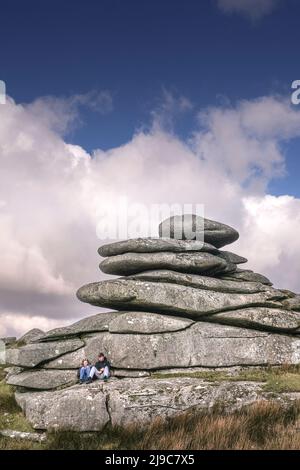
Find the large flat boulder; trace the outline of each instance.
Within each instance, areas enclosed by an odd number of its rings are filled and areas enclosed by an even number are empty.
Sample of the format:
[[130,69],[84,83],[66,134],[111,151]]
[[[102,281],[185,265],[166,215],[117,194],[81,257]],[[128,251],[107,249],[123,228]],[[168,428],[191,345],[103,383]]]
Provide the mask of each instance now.
[[271,333],[213,323],[198,321],[185,330],[175,332],[155,334],[101,333],[85,339],[86,344],[84,348],[75,352],[66,354],[52,361],[43,367],[67,369],[78,368],[83,357],[88,357],[92,362],[96,359],[100,350],[106,353],[114,369],[153,370],[171,368],[208,367],[214,368],[247,365],[257,366],[262,365],[298,364],[300,360],[300,338],[295,336]]
[[214,275],[223,273],[232,272],[236,269],[236,265],[234,265],[222,258],[209,253],[196,252],[188,253],[159,252],[161,253],[126,253],[106,258],[99,264],[100,270],[107,274],[122,275],[131,275],[145,270],[166,269],[170,269],[182,272],[199,274]]
[[205,318],[205,321],[213,322],[221,324],[227,324],[237,326],[244,328],[252,328],[267,331],[272,331],[285,332],[297,334],[299,332],[300,324],[300,312],[270,308],[258,307],[251,308],[239,309],[212,315]]
[[44,390],[49,390],[74,385],[77,381],[77,373],[73,370],[47,370],[39,369],[41,370],[24,371],[15,375],[11,375],[7,380],[7,384],[25,388]]
[[232,293],[246,293],[244,294],[272,291],[272,289],[275,295],[275,289],[258,282],[254,282],[229,280],[194,274],[189,274],[168,270],[149,270],[126,277],[131,279],[155,282],[166,282],[184,285],[191,287],[207,290],[211,290],[219,292]]
[[77,338],[61,341],[57,341],[46,343],[32,343],[16,349],[7,349],[6,354],[6,363],[10,365],[14,365],[22,367],[34,367],[44,362],[64,354],[70,351],[74,351],[84,346],[83,341]]
[[205,315],[233,309],[253,306],[278,307],[278,302],[274,301],[286,297],[282,292],[276,291],[276,295],[272,292],[262,292],[251,294],[240,294],[203,290],[191,287],[169,283],[155,282],[149,282],[130,279],[117,279],[119,280],[105,281],[88,284],[80,288],[77,293],[78,298],[82,301],[98,306],[107,307],[115,309],[134,310],[140,310],[152,312],[165,313],[172,315],[177,314],[195,319]]
[[207,243],[209,243],[218,248],[222,247],[235,241],[239,238],[238,232],[230,226],[192,214],[185,214],[181,216],[173,216],[163,221],[159,225],[159,236],[185,240],[201,240]]
[[17,402],[23,409],[28,420],[35,429],[82,431],[98,431],[103,429],[110,419],[106,405],[107,395],[104,394],[100,382],[97,388],[94,386],[89,388],[80,386],[72,387],[61,391],[53,392],[17,393],[16,398]]
[[209,382],[202,379],[186,377],[167,379],[155,379],[151,378],[125,379],[104,384],[98,381],[84,387],[75,386],[66,390],[51,392],[38,392],[16,393],[16,400],[23,409],[28,420],[35,429],[82,431],[101,431],[109,422],[114,426],[126,426],[135,424],[141,427],[146,426],[153,420],[158,417],[163,419],[181,414],[190,410],[194,413],[198,410],[211,410],[221,403],[225,412],[230,412],[263,400],[277,401],[284,404],[291,404],[300,397],[300,393],[280,394],[265,392],[262,383],[241,381],[237,382],[224,381],[220,382]]
[[137,333],[148,334],[169,332],[182,330],[187,328],[193,324],[193,321],[187,318],[182,318],[174,316],[162,315],[156,313],[144,312],[126,312],[112,320],[109,326],[109,333],[122,333],[135,334]]
[[213,245],[196,240],[179,240],[168,238],[152,238],[138,238],[125,240],[103,245],[99,247],[98,252],[101,256],[105,257],[118,255],[130,252],[142,253],[165,252],[177,252],[198,251],[214,253],[218,254],[218,250]]
[[96,332],[108,331],[110,322],[124,312],[102,312],[97,314],[87,317],[69,326],[55,329],[49,331],[39,338],[39,341],[48,341],[65,338],[78,335]]
[[147,334],[169,331],[175,331],[186,328],[193,322],[189,319],[171,316],[162,315],[150,312],[144,312],[132,311],[124,312],[121,311],[117,312],[102,312],[93,316],[85,318],[67,327],[59,328],[49,331],[40,338],[40,341],[45,342],[65,338],[72,336],[90,334],[103,331],[118,332],[144,333]]
[[226,367],[240,365],[274,365],[287,363],[292,364],[298,364],[300,360],[300,338],[271,333],[270,334],[253,330],[202,322],[197,322],[188,329],[177,332],[152,335],[105,334],[102,343],[102,347],[111,361],[113,366],[117,368],[130,368],[146,370],[154,369],[198,366],[207,367]]

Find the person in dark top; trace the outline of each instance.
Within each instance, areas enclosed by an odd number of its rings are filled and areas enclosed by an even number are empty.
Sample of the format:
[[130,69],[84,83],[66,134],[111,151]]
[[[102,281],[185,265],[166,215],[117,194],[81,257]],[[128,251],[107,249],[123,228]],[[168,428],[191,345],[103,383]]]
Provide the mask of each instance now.
[[89,379],[86,383],[91,383],[94,379],[98,379],[102,380],[107,381],[110,376],[110,364],[106,357],[103,353],[99,353],[98,360],[95,364],[90,370]]

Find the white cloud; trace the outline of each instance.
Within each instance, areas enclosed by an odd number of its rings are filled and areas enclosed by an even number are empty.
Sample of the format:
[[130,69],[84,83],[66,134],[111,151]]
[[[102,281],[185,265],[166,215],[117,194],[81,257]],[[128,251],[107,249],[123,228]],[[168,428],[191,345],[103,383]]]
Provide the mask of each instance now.
[[300,200],[288,196],[274,197],[266,193],[267,183],[273,178],[284,173],[284,157],[281,146],[283,142],[300,135],[300,114],[277,96],[239,103],[236,107],[209,108],[200,113],[199,128],[194,131],[190,142],[185,142],[160,127],[157,120],[150,131],[140,131],[125,145],[107,151],[97,150],[92,158],[82,147],[67,144],[49,121],[42,119],[28,106],[17,105],[10,99],[0,110],[0,236],[2,251],[0,270],[0,323],[2,331],[23,333],[26,329],[44,324],[43,329],[95,313],[96,309],[78,301],[75,296],[76,289],[83,284],[105,277],[98,270],[99,259],[96,251],[99,244],[96,233],[99,216],[109,204],[115,205],[121,196],[127,197],[128,202],[142,202],[149,206],[154,203],[205,203],[206,216],[233,225],[239,229],[242,238],[231,248],[250,258],[249,266],[260,270],[275,280],[278,286],[299,290],[300,242],[298,235],[300,227],[299,217]]
[[270,178],[284,175],[285,169],[284,155],[280,146],[283,141],[299,136],[300,114],[296,109],[291,107],[288,101],[277,97],[264,97],[251,101],[241,101],[235,108],[229,107],[210,108],[200,113],[198,117],[203,130],[195,132],[193,143],[200,157],[209,163],[218,164],[233,180],[238,182],[259,185],[263,188]]
[[80,112],[82,108],[87,108],[95,112],[102,114],[107,114],[113,110],[113,102],[112,95],[106,90],[100,92],[93,90],[84,94],[71,95],[70,97],[59,98],[54,96],[46,96],[38,99],[24,106],[29,113],[43,124],[60,134],[64,135],[74,127],[78,126],[81,122],[80,117]]
[[0,337],[13,336],[19,337],[25,332],[29,331],[30,329],[37,328],[41,329],[43,331],[48,331],[48,330],[66,325],[68,321],[63,319],[55,320],[49,319],[43,316],[34,316],[30,317],[18,312],[12,312],[10,313],[0,314]]
[[237,13],[249,18],[252,20],[257,20],[269,14],[278,6],[279,0],[218,0],[218,6],[223,12],[231,14],[232,13]]
[[295,198],[287,195],[277,197],[269,195],[261,197],[250,197],[243,199],[244,207],[243,230],[244,236],[240,240],[240,249],[246,253],[252,264],[259,271],[270,277],[273,282],[279,287],[294,290],[300,292],[300,266],[299,262],[300,256],[300,243],[298,234],[300,233],[300,199]]
[[186,113],[192,111],[193,107],[192,103],[186,96],[170,91],[166,89],[163,89],[161,99],[160,97],[159,103],[156,109],[152,111],[152,126],[153,130],[158,130],[164,129],[167,131],[172,132],[174,128],[175,121],[181,116]]

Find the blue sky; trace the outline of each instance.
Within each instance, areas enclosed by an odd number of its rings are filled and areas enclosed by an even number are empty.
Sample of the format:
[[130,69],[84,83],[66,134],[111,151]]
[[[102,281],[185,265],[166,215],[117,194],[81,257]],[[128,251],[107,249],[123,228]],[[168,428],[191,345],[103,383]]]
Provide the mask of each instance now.
[[[247,99],[277,93],[289,96],[291,82],[300,76],[297,48],[300,38],[299,18],[300,12],[300,3],[293,0],[281,1],[274,10],[255,21],[237,12],[226,14],[218,7],[217,0],[150,0],[99,0],[77,1],[37,0],[19,1],[14,0],[1,4],[0,54],[1,58],[0,73],[2,79],[6,81],[8,93],[18,102],[28,102],[43,95],[67,96],[92,90],[109,90],[113,97],[113,112],[102,115],[82,109],[82,126],[68,136],[68,140],[81,145],[88,150],[114,147],[126,142],[137,128],[149,121],[151,112],[157,105],[164,89],[186,96],[194,105],[193,110],[177,120],[176,129],[180,135],[188,135],[195,119],[195,111],[208,105],[215,105],[227,98],[232,104],[241,99]],[[287,185],[293,193],[299,195],[298,185],[292,179],[272,183],[272,192],[279,194],[286,191]],[[300,168],[297,156],[299,142],[287,150],[289,172],[294,175]]]
[[230,224],[239,230],[241,236],[231,249],[250,260],[248,267],[268,276],[276,286],[299,291],[300,267],[300,182],[300,106],[291,105],[291,82],[300,79],[300,70],[298,57],[300,4],[297,0],[116,0],[59,1],[11,0],[1,4],[0,51],[0,79],[6,82],[8,99],[5,105],[0,104],[0,242],[5,248],[0,267],[0,335],[19,334],[32,327],[47,329],[69,323],[95,310],[76,300],[75,292],[82,284],[99,279],[97,248],[103,241],[97,231],[100,213],[117,207],[120,195],[127,197],[130,204],[141,203],[147,208],[156,203],[199,203],[204,205],[207,217]]

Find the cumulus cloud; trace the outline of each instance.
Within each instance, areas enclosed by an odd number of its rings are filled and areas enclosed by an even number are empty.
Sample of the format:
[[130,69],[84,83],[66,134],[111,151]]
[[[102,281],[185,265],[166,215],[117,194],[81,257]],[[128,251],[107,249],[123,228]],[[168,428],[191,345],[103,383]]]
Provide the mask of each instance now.
[[47,329],[98,312],[95,308],[79,302],[75,296],[76,289],[85,283],[106,277],[99,271],[97,249],[102,242],[98,237],[101,232],[101,218],[106,210],[117,205],[122,196],[129,204],[144,203],[147,208],[156,203],[204,203],[206,216],[233,225],[240,231],[241,237],[232,249],[249,258],[249,266],[269,275],[278,286],[299,290],[300,266],[299,260],[300,200],[289,196],[276,197],[267,194],[267,186],[270,179],[283,175],[285,170],[282,144],[300,135],[300,114],[279,96],[239,102],[235,107],[209,108],[200,112],[197,127],[192,133],[190,140],[184,141],[161,125],[156,118],[152,129],[137,132],[125,145],[106,151],[98,150],[91,156],[81,147],[68,144],[48,119],[39,119],[38,112],[29,105],[20,105],[9,99],[6,105],[0,107],[0,236],[2,251],[0,270],[0,316],[1,334],[20,334],[35,326]]
[[235,108],[229,107],[210,108],[199,113],[199,120],[202,130],[197,130],[194,135],[194,145],[201,158],[219,165],[233,180],[242,183],[254,184],[263,188],[270,179],[285,174],[285,160],[280,146],[283,141],[299,136],[300,113],[292,109],[288,101],[277,97],[264,97],[250,101],[241,101]]
[[269,14],[278,6],[279,0],[218,0],[218,6],[223,12],[228,14],[237,13],[242,15],[253,20],[258,20],[263,17]]
[[244,209],[243,230],[245,237],[240,239],[240,249],[247,253],[248,257],[257,270],[264,273],[271,278],[274,283],[278,286],[294,290],[299,292],[300,287],[299,282],[300,271],[299,267],[300,249],[299,237],[298,236],[300,228],[300,200],[287,195],[277,197],[269,195],[262,197],[248,197],[243,200]]

